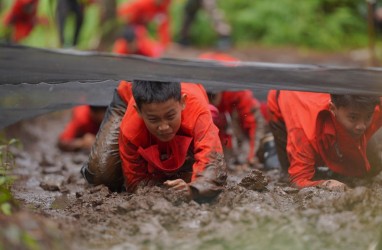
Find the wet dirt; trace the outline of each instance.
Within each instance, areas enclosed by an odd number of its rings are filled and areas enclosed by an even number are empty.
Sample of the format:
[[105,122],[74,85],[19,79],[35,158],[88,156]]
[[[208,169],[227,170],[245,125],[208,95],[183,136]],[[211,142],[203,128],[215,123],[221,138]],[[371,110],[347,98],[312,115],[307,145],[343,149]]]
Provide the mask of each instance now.
[[[34,230],[39,233],[43,249],[111,249],[115,250],[132,249],[378,249],[382,227],[382,174],[367,180],[355,180],[348,184],[353,188],[344,192],[337,192],[316,188],[307,188],[299,190],[277,181],[279,176],[278,170],[263,172],[243,166],[231,167],[225,190],[212,203],[200,203],[183,200],[175,193],[162,187],[148,187],[139,189],[136,194],[120,193],[113,193],[103,186],[94,187],[85,183],[79,172],[81,165],[87,158],[87,152],[65,153],[56,148],[56,138],[70,117],[70,112],[66,110],[45,115],[10,126],[5,131],[9,138],[19,138],[24,147],[11,149],[17,163],[14,173],[18,177],[12,189],[13,194],[20,204],[21,211],[16,211],[12,217],[0,217],[1,239],[13,249],[9,238],[5,232],[9,225],[15,225],[28,231],[29,227],[22,224],[26,221],[36,221]],[[173,53],[179,55],[179,51],[174,48]],[[192,51],[193,55],[197,55],[200,51]],[[279,56],[279,50],[272,55]],[[238,50],[238,54],[247,52]],[[294,60],[299,60],[295,54]],[[330,56],[327,62],[331,62]],[[340,61],[344,59],[336,57]]]

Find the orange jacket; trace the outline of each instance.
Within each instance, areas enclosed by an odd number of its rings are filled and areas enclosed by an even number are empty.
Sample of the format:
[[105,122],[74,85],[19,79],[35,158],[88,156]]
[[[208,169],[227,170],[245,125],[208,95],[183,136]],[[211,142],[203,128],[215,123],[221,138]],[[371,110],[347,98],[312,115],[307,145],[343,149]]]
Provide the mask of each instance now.
[[361,139],[354,140],[337,121],[329,110],[330,95],[325,93],[315,93],[291,91],[280,91],[278,97],[275,90],[271,90],[268,96],[268,106],[270,113],[270,120],[277,122],[285,122],[288,136],[286,149],[290,164],[288,171],[290,175],[291,181],[299,187],[314,186],[319,184],[323,181],[314,181],[315,167],[325,165],[330,168],[333,172],[348,176],[359,177],[364,175],[370,170],[370,166],[366,156],[366,150],[367,142],[375,131],[382,126],[382,117],[379,106],[376,108],[371,126],[367,130]]
[[90,133],[96,135],[100,127],[100,123],[95,123],[91,118],[91,111],[89,106],[84,105],[73,108],[72,113],[72,118],[70,122],[66,126],[63,132],[60,134],[59,139],[62,141],[69,141],[82,136],[86,134],[86,133]]
[[159,36],[159,39],[163,46],[167,46],[171,41],[169,29],[169,8],[171,0],[163,0],[158,4],[158,0],[136,0],[134,1],[125,3],[121,5],[118,9],[118,16],[124,20],[129,24],[136,25],[143,25],[147,26],[147,24],[155,19],[159,22],[157,31]]
[[[220,104],[217,107],[220,113],[226,113],[232,114],[236,110],[238,113],[240,121],[240,125],[243,130],[249,137],[250,147],[247,158],[249,159],[255,156],[255,152],[256,130],[257,124],[254,111],[260,108],[260,103],[253,96],[252,92],[249,90],[245,90],[241,91],[226,91],[222,92],[222,96]],[[221,132],[221,137],[226,138],[228,136]]]
[[134,51],[130,48],[129,43],[126,39],[122,38],[117,39],[115,43],[114,42],[113,52],[121,55],[134,54],[146,56],[151,57],[160,57],[163,51],[163,47],[157,42],[150,38],[145,27],[141,25],[136,25],[134,28],[135,38],[136,50]]
[[3,21],[5,26],[14,26],[15,29],[13,33],[13,38],[12,36],[13,41],[17,42],[29,35],[33,28],[36,23],[36,16],[37,12],[38,0],[15,0],[15,1],[11,9],[5,16]]
[[[138,184],[143,181],[168,179],[172,175],[178,173],[183,173],[184,170],[189,171],[192,175],[190,185],[198,190],[208,188],[213,190],[217,182],[216,180],[209,182],[209,184],[203,182],[205,172],[213,163],[213,157],[214,153],[222,154],[222,147],[218,135],[218,129],[213,123],[206,93],[203,87],[199,84],[181,83],[182,94],[187,94],[186,107],[182,112],[181,126],[174,139],[169,142],[161,142],[149,133],[144,123],[133,106],[135,102],[131,92],[131,84],[122,80],[118,88],[118,92],[123,101],[127,103],[127,109],[121,123],[120,130],[119,147],[126,187],[128,191],[134,191]],[[159,158],[159,148],[163,148],[167,149],[171,156],[168,160],[162,161]],[[190,156],[195,160],[191,169],[183,169],[183,164]],[[213,175],[218,175],[217,170],[213,170]]]

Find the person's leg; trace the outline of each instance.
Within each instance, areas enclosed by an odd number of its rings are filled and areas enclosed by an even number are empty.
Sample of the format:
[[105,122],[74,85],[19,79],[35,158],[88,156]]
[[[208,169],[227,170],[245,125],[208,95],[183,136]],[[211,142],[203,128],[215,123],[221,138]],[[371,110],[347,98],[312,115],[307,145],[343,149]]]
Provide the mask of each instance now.
[[269,127],[273,135],[279,162],[280,162],[281,168],[281,178],[283,179],[287,177],[288,175],[288,169],[290,164],[289,160],[287,156],[286,148],[287,144],[287,132],[286,127],[284,122],[278,121],[279,122],[270,121],[269,123]]
[[107,110],[104,118],[96,137],[96,141],[92,147],[88,160],[83,165],[81,169],[82,177],[90,184],[97,185],[102,184],[107,186],[112,190],[120,191],[124,183],[124,180],[122,172],[121,161],[119,153],[119,144],[118,144],[120,124],[126,110],[127,106],[116,91],[115,92],[112,101]]
[[182,26],[180,32],[179,43],[183,45],[189,45],[189,36],[190,30],[192,23],[195,19],[197,11],[201,8],[202,4],[202,0],[188,0],[186,3],[184,10],[184,14]]
[[75,46],[77,45],[79,37],[83,22],[84,16],[84,6],[81,4],[80,4],[78,0],[71,0],[71,9],[75,15],[75,27],[72,45]]
[[212,22],[213,27],[216,33],[218,34],[219,38],[217,44],[217,48],[221,50],[225,50],[230,48],[231,46],[231,42],[230,38],[231,34],[231,27],[227,22],[225,19],[225,15],[223,11],[220,10],[217,6],[216,0],[203,0],[203,6],[206,11],[210,17]]
[[56,19],[58,27],[59,38],[60,46],[61,47],[63,46],[65,42],[64,35],[65,25],[66,19],[69,14],[69,11],[68,0],[59,0],[57,4],[56,13]]

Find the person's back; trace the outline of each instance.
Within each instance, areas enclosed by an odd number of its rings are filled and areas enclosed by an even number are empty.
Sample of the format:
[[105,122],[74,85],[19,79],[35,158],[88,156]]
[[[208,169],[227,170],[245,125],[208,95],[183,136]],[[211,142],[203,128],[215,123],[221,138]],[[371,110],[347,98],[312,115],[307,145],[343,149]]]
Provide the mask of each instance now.
[[[270,125],[276,141],[280,161],[284,171],[288,171],[292,182],[299,187],[322,185],[330,188],[345,187],[343,183],[333,180],[324,181],[316,178],[316,167],[326,166],[334,173],[346,176],[364,176],[372,170],[366,155],[367,142],[371,136],[382,124],[382,118],[378,104],[380,98],[367,96],[333,95],[322,93],[314,93],[291,91],[280,91],[272,90],[268,96],[268,107],[270,111],[271,119]],[[381,168],[378,164],[372,168]]]

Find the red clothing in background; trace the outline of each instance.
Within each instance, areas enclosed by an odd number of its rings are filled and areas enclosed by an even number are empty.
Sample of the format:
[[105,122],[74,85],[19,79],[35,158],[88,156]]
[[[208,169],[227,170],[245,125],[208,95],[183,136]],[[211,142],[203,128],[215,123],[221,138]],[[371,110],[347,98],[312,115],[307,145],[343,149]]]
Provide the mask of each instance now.
[[[226,91],[222,92],[222,96],[220,104],[217,107],[221,114],[227,113],[232,114],[236,110],[238,114],[240,121],[240,125],[243,131],[248,135],[250,146],[247,159],[249,159],[255,156],[256,129],[257,125],[255,115],[255,110],[260,108],[260,104],[253,96],[252,92],[248,90],[241,91]],[[230,137],[221,130],[220,133],[222,141],[227,141],[227,146],[230,146]]]
[[134,25],[142,25],[147,26],[148,23],[154,21],[154,19],[159,22],[157,32],[158,32],[159,40],[164,47],[168,45],[171,41],[171,38],[169,28],[169,12],[170,0],[163,0],[158,3],[158,0],[136,0],[134,1],[125,3],[121,5],[118,9],[118,16],[124,20],[127,24]]
[[3,21],[5,26],[13,26],[14,28],[12,38],[13,41],[17,42],[29,35],[37,21],[37,16],[36,18],[38,4],[38,0],[15,0],[14,4],[12,5],[11,9],[5,16]]
[[64,130],[58,138],[62,141],[69,141],[82,136],[86,134],[86,133],[90,133],[96,135],[99,129],[100,125],[100,123],[95,123],[91,118],[91,111],[89,106],[85,105],[84,106],[80,106],[73,108],[72,113],[72,119],[67,125]]
[[[203,189],[209,189],[214,190],[214,180],[207,184],[203,176],[203,172],[207,170],[212,162],[214,153],[223,154],[221,144],[218,138],[218,129],[213,123],[206,93],[203,87],[199,84],[181,83],[182,94],[187,94],[186,106],[182,113],[181,127],[174,138],[168,142],[162,142],[156,139],[156,137],[150,134],[144,123],[133,106],[135,102],[131,92],[131,84],[126,82],[122,81],[118,88],[118,93],[123,100],[128,103],[126,112],[121,124],[119,143],[123,172],[125,179],[127,191],[134,191],[137,185],[142,181],[165,179],[175,173],[182,172],[183,165],[191,153],[193,159],[195,160],[189,172],[192,173],[190,186],[198,190]],[[167,160],[161,161],[159,154],[164,148],[170,156]],[[213,171],[214,178],[218,178],[218,171]]]
[[364,136],[356,140],[352,138],[336,119],[329,110],[330,95],[325,93],[315,93],[291,91],[280,91],[277,96],[277,91],[271,90],[268,96],[268,106],[270,113],[270,119],[275,122],[284,122],[286,126],[288,136],[287,143],[287,153],[290,164],[288,171],[292,182],[299,187],[315,186],[323,181],[314,181],[315,167],[326,165],[334,172],[342,175],[358,177],[365,175],[371,168],[366,155],[366,150],[367,142],[370,138],[382,125],[382,116],[380,110],[380,106],[376,108],[371,126],[367,129]]
[[134,50],[126,39],[122,38],[117,39],[115,43],[114,42],[113,52],[119,54],[125,55],[130,54],[134,54],[146,56],[151,57],[159,57],[163,51],[163,47],[157,42],[150,38],[147,32],[146,28],[141,25],[135,25],[134,28],[135,38],[133,42],[136,47]]

